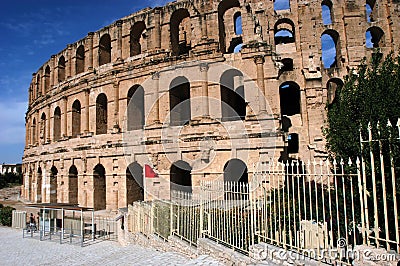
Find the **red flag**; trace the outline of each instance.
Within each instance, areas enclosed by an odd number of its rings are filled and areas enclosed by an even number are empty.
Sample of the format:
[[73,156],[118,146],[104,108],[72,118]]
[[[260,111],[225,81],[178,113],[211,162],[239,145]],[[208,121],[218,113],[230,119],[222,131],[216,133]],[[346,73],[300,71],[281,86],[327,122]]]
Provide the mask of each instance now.
[[148,178],[154,178],[158,177],[158,174],[154,172],[154,171],[149,165],[145,164],[145,177]]

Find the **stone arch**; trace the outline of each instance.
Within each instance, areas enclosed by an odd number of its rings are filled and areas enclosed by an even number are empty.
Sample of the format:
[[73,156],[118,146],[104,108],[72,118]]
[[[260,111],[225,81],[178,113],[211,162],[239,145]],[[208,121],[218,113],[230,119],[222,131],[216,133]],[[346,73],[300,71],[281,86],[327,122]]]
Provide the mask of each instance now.
[[57,106],[54,111],[54,115],[53,117],[54,121],[53,128],[53,137],[54,141],[59,141],[61,138],[61,111],[60,107]]
[[170,84],[169,94],[170,108],[170,125],[183,125],[189,122],[191,118],[190,88],[191,86],[189,80],[185,77],[181,76],[174,79]]
[[104,167],[102,164],[98,164],[94,167],[93,172],[93,202],[94,200],[93,206],[95,210],[101,210],[106,208],[106,172]]
[[231,159],[225,164],[223,169],[224,175],[224,181],[238,182],[243,183],[248,183],[248,170],[246,165],[242,160],[238,159]]
[[323,0],[321,4],[322,14],[322,20],[324,25],[328,25],[332,24],[333,19],[332,12],[333,5],[331,1],[332,0]]
[[376,26],[374,26],[369,28],[368,28],[366,32],[366,47],[369,48],[374,48],[383,47],[384,45],[384,31],[380,28]]
[[180,8],[172,13],[170,23],[170,31],[171,47],[172,55],[176,56],[188,54],[191,49],[192,27],[190,18],[190,14],[188,10],[183,8]]
[[291,116],[302,113],[301,112],[301,105],[300,88],[298,84],[292,81],[288,81],[290,82],[284,82],[279,88],[280,99],[280,103],[281,115],[284,116]]
[[141,165],[140,165],[136,162],[134,162],[129,165],[126,170],[126,188],[127,204],[131,204],[136,201],[143,201],[144,199],[144,190],[143,173],[143,169]]
[[50,203],[57,203],[57,181],[58,169],[54,166],[53,165],[50,171]]
[[340,53],[339,55],[340,50],[339,43],[339,34],[338,32],[334,30],[328,29],[322,33],[321,38],[322,62],[323,61],[324,68],[327,68],[338,67],[338,58],[340,58]]
[[36,184],[36,199],[37,203],[42,203],[40,202],[45,201],[45,195],[42,196],[42,171],[41,167],[38,167],[37,173]]
[[69,200],[69,204],[78,204],[78,171],[76,166],[74,165],[73,165],[69,168],[68,177],[68,186]]
[[46,123],[48,122],[47,119],[46,114],[43,112],[41,116],[40,123],[40,138],[42,141],[40,142],[45,143],[46,141],[46,129],[47,131]]
[[236,35],[242,35],[243,32],[242,27],[242,16],[240,11],[239,11],[235,13],[233,19],[234,27],[234,31]]
[[326,86],[327,90],[327,101],[328,105],[329,105],[333,104],[336,100],[338,91],[343,87],[344,83],[340,78],[332,78],[330,79],[329,79]]
[[374,14],[376,13],[375,5],[376,7],[376,0],[366,0],[365,10],[366,14],[366,18],[367,22],[373,22],[375,21],[374,17],[378,14]]
[[34,145],[36,144],[37,140],[37,133],[36,122],[36,118],[33,118],[32,126],[31,131],[32,129],[31,136],[32,134],[31,140],[31,144]]
[[244,120],[246,115],[246,105],[244,92],[244,88],[243,73],[235,69],[231,69],[224,72],[221,77],[220,80],[221,105],[222,119],[223,121]]
[[287,18],[283,18],[278,20],[275,24],[274,29],[274,39],[275,45],[294,43],[295,43],[295,26],[292,20],[291,20]]
[[58,65],[58,82],[60,82],[64,81],[66,76],[65,73],[66,63],[65,58],[66,57],[62,56],[59,58]]
[[192,168],[187,162],[180,160],[171,165],[170,172],[170,191],[181,191],[183,192],[192,193],[192,179],[191,174]]
[[144,21],[137,21],[132,27],[130,31],[130,56],[135,56],[141,54],[142,52],[143,39],[142,36],[145,30],[146,30],[146,26]]
[[127,130],[129,131],[138,129],[142,129],[145,123],[144,100],[144,90],[142,86],[138,85],[134,85],[129,89],[127,97]]
[[[224,0],[219,3],[218,8],[218,20],[219,36],[220,52],[225,53],[229,52],[227,48],[227,43],[229,43],[229,47],[232,47],[231,42],[236,38],[242,38],[240,37],[235,37],[231,40],[227,40],[227,26],[225,23],[225,14],[229,9],[236,8],[240,8],[240,2],[237,0]],[[233,52],[234,48],[229,50]],[[234,41],[237,43],[238,41],[239,40]]]
[[75,100],[72,106],[72,122],[71,120],[72,126],[72,138],[76,138],[81,132],[81,105],[79,100]]
[[107,132],[108,108],[107,96],[103,93],[102,93],[100,94],[99,94],[96,100],[96,134],[98,135],[102,134],[106,134]]
[[76,74],[79,74],[85,71],[85,49],[83,45],[81,45],[77,48],[76,53],[75,62],[75,66]]
[[98,54],[99,66],[110,63],[111,61],[111,48],[112,50],[111,43],[111,38],[109,34],[104,34],[100,39],[99,43]]
[[50,78],[51,72],[50,67],[48,64],[45,69],[44,78],[44,82],[45,92],[47,93],[50,89]]

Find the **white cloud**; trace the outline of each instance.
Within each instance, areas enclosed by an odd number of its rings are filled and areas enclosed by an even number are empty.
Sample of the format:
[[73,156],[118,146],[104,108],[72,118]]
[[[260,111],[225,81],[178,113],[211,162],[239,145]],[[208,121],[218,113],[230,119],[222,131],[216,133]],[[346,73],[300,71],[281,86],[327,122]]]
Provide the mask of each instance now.
[[25,114],[27,106],[27,102],[18,102],[11,100],[7,101],[0,102],[0,120],[1,124],[0,131],[0,144],[19,144],[24,143],[25,139]]

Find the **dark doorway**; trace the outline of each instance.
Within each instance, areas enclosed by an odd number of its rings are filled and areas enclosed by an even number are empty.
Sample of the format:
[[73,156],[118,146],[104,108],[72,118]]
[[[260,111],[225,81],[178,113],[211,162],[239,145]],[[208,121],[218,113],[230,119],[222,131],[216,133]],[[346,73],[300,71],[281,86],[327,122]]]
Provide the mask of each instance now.
[[94,202],[93,206],[95,210],[101,210],[106,209],[106,172],[104,166],[100,164],[97,164],[93,171],[93,190],[94,196],[93,198]]
[[192,193],[192,185],[191,172],[192,168],[189,164],[181,160],[176,162],[171,166],[170,173],[170,188],[171,192],[174,191],[180,191],[190,193]]
[[143,173],[143,169],[138,163],[134,162],[134,163],[130,164],[126,170],[126,174],[127,204],[131,204],[136,201],[143,201],[144,199],[144,192]]

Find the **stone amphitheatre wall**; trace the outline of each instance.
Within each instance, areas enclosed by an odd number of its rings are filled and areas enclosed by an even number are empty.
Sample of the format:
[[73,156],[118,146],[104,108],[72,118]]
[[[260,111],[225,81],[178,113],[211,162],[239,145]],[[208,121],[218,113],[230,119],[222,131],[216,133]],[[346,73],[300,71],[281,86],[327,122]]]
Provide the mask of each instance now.
[[[145,9],[125,17],[77,41],[45,62],[32,77],[29,93],[29,104],[26,116],[26,145],[23,160],[24,186],[23,197],[33,202],[72,203],[94,208],[116,210],[137,199],[169,198],[171,185],[169,181],[185,186],[184,190],[196,192],[200,180],[239,178],[242,182],[251,179],[262,161],[272,158],[307,160],[316,157],[326,158],[325,145],[321,131],[326,115],[326,106],[334,101],[335,91],[349,70],[374,53],[398,52],[400,41],[399,3],[395,1],[290,1],[289,10],[274,10],[274,1],[236,0],[179,0],[163,7]],[[321,36],[330,38],[334,43],[333,55],[336,61],[329,66],[323,66]],[[151,178],[143,177],[145,171],[146,165],[159,175]],[[322,8],[330,10],[331,23],[323,21]],[[191,104],[183,106],[190,111],[176,107],[185,101]],[[372,46],[367,40],[366,31],[372,36]],[[366,4],[372,8],[371,15],[366,10]],[[234,174],[238,169],[244,173],[239,176]],[[144,183],[145,193],[137,183]]]

